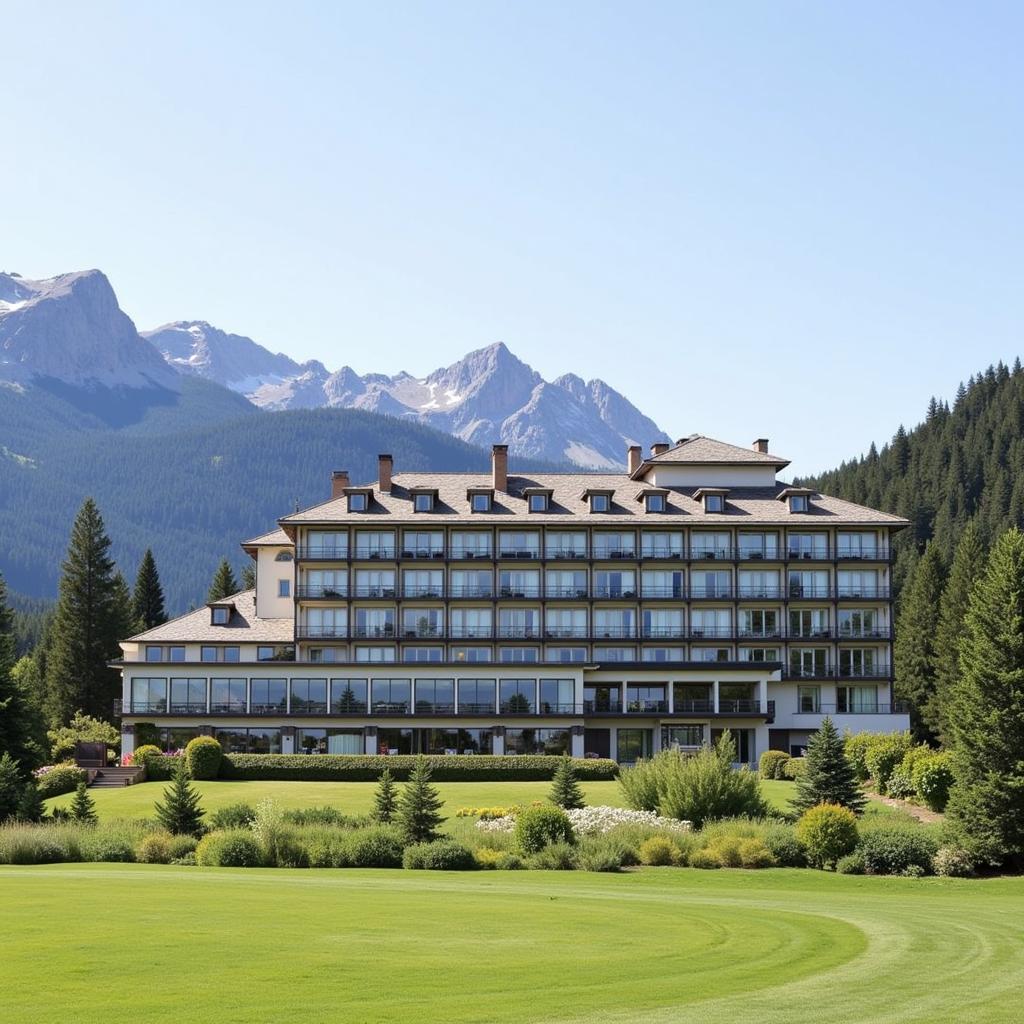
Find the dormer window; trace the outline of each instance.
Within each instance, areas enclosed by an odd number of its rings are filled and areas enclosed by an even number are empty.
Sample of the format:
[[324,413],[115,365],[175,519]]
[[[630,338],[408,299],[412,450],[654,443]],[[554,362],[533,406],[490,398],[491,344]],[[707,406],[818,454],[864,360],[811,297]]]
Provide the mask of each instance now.
[[364,493],[353,493],[348,496],[348,512],[365,512],[367,508],[367,495]]
[[289,562],[293,561],[293,556],[291,552],[285,551],[280,551],[275,557],[275,562]]
[[590,495],[590,511],[593,513],[608,513],[610,506],[610,496],[602,493],[595,493]]
[[413,499],[413,506],[414,512],[421,513],[429,513],[433,511],[434,496],[429,493],[416,493]]
[[789,502],[790,512],[794,513],[809,512],[809,499],[807,495],[790,495]]
[[665,511],[666,507],[666,503],[665,496],[661,494],[650,494],[646,496],[645,505],[647,513],[660,513]]
[[786,487],[777,496],[778,500],[786,502],[790,513],[806,513],[810,512],[810,499],[813,492],[809,489],[793,487]]
[[215,606],[211,608],[211,624],[217,626],[227,626],[230,615],[230,609],[225,606]]
[[706,494],[704,497],[704,509],[706,513],[723,513],[725,509],[725,496],[720,494]]
[[545,494],[535,494],[528,495],[528,510],[532,513],[542,513],[548,510],[548,496]]
[[473,493],[470,497],[470,502],[471,512],[476,513],[488,513],[491,509],[491,496],[487,493]]

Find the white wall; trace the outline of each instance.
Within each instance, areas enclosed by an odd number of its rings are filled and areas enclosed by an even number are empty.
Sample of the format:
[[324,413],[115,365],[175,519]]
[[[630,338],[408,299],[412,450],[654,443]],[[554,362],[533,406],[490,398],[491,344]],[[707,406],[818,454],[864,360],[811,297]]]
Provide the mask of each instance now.
[[293,597],[278,598],[278,580],[283,579],[291,580],[291,591],[294,596],[295,578],[295,561],[275,561],[277,555],[282,552],[291,552],[287,547],[261,547],[258,552],[257,567],[256,612],[262,618],[292,618],[294,605]]
[[682,486],[687,487],[770,487],[776,483],[776,471],[774,466],[686,466],[654,465],[645,477],[645,483],[660,487]]

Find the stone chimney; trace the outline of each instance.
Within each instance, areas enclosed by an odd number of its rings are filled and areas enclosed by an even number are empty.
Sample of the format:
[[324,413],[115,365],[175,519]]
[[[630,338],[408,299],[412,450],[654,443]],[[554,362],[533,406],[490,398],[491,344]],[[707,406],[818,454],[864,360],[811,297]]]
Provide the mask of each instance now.
[[670,444],[666,442],[656,442],[651,445],[651,450],[652,456],[657,456],[663,454],[669,450]]
[[758,438],[753,443],[753,448],[756,452],[767,454],[768,450],[769,440],[766,438]]
[[508,445],[496,444],[492,446],[492,486],[496,492],[507,492],[508,476]]
[[378,458],[379,466],[379,475],[378,486],[379,490],[383,495],[391,492],[392,482],[393,458],[391,454],[380,454]]
[[628,447],[627,452],[627,472],[631,475],[638,469],[642,461],[642,448],[638,445],[633,445]]
[[350,486],[349,473],[347,470],[336,470],[332,472],[331,487],[331,498],[334,499],[341,497],[345,489]]

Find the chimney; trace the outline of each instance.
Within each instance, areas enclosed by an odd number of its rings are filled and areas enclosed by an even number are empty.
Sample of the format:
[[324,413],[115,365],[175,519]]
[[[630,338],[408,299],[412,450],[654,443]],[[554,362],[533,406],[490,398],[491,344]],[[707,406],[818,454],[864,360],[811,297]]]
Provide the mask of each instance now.
[[393,459],[392,454],[381,454],[378,456],[379,468],[379,477],[378,486],[381,493],[386,494],[390,493],[392,488],[391,477],[392,479]]
[[335,499],[342,496],[345,488],[349,487],[350,483],[349,478],[349,472],[346,470],[336,470],[332,472],[331,485],[331,498]]
[[506,492],[508,480],[508,445],[496,444],[492,446],[492,486],[496,492]]
[[657,442],[651,445],[651,450],[652,456],[657,456],[663,454],[669,450],[670,446],[668,442]]
[[642,448],[638,445],[633,445],[628,447],[627,452],[627,472],[631,475],[638,469],[642,461]]
[[758,438],[753,443],[753,448],[756,452],[767,454],[769,442],[767,438]]

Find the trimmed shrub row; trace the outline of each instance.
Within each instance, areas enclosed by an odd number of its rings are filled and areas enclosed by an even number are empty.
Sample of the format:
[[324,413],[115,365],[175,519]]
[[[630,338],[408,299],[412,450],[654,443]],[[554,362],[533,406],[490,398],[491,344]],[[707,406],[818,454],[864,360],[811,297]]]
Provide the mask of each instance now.
[[56,765],[37,779],[37,788],[41,799],[46,799],[75,791],[79,783],[86,780],[86,772],[72,762],[67,762]]
[[[220,764],[220,778],[239,780],[342,781],[376,781],[386,767],[395,780],[407,780],[418,758],[410,755],[311,755],[227,754]],[[562,761],[562,756],[475,755],[471,757],[438,755],[425,757],[433,781],[549,781]],[[581,781],[612,780],[618,776],[618,764],[610,759],[572,759],[573,768]]]

